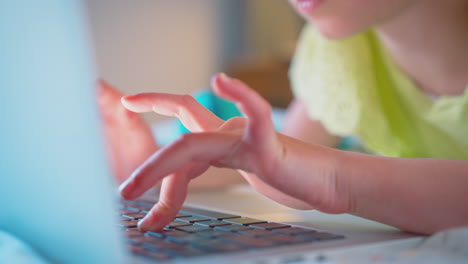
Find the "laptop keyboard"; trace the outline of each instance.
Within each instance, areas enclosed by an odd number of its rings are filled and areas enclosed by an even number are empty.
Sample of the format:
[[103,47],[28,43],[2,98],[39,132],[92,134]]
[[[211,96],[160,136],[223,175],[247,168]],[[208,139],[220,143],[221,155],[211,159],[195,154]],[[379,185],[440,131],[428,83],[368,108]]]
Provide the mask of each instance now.
[[153,206],[155,202],[141,201],[121,201],[121,209],[119,215],[119,225],[122,229],[130,251],[134,254],[160,261],[167,261],[178,258],[184,258],[244,251],[305,243],[326,241],[345,238],[343,236],[300,227],[294,227],[289,225],[214,211],[188,207],[183,207],[174,220],[161,231],[141,233],[137,228],[137,224]]

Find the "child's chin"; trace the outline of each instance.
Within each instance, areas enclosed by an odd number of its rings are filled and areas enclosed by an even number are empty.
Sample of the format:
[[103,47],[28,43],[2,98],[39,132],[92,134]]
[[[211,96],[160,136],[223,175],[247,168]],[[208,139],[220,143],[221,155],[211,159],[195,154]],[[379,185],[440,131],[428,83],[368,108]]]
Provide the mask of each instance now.
[[314,24],[319,32],[325,37],[328,39],[335,40],[339,40],[348,38],[353,36],[365,30],[366,29],[359,29],[348,23],[342,22],[339,23],[335,22],[327,23],[317,22],[317,20]]

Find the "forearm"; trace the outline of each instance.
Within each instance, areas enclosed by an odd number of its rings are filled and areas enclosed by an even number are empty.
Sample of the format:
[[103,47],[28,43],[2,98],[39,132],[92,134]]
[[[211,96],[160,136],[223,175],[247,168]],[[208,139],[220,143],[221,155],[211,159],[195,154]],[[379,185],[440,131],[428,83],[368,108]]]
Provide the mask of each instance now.
[[396,158],[381,157],[345,152],[337,173],[338,178],[349,193],[352,214],[391,225],[405,230],[422,233],[431,233],[454,226],[468,225],[468,161],[456,160]]

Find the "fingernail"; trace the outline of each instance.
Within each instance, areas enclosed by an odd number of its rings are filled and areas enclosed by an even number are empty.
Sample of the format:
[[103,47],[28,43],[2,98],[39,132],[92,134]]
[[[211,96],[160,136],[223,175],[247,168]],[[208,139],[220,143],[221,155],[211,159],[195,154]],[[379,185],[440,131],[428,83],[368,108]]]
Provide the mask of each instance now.
[[219,75],[220,78],[227,81],[231,80],[232,78],[227,75],[227,74],[223,72],[222,71]]
[[130,186],[132,182],[130,179],[130,178],[125,181],[119,186],[119,191],[120,195],[126,199],[130,199],[131,197],[131,188],[128,186]]
[[121,97],[121,102],[124,102],[129,103],[133,101],[135,102],[136,101],[142,101],[138,99],[142,99],[141,94],[132,94],[130,95],[126,95]]
[[128,101],[128,100],[127,96],[122,96],[121,98],[121,102],[125,107],[125,105]]
[[147,215],[146,217],[145,217],[141,220],[138,222],[138,229],[141,231],[145,232],[149,230],[150,228],[150,226]]
[[131,111],[137,112],[138,109],[136,109],[132,102],[133,95],[129,95],[121,97],[121,104],[127,109]]

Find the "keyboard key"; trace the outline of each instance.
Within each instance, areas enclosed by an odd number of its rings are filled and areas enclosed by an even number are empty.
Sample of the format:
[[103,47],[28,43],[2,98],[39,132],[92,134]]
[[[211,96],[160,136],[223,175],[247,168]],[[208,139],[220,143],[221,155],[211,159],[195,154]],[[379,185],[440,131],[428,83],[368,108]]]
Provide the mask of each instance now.
[[210,239],[222,237],[233,235],[235,234],[234,232],[219,230],[213,230],[209,232],[202,232],[194,233],[198,236],[199,236]]
[[130,238],[130,240],[141,244],[145,243],[154,244],[160,243],[160,242],[164,239],[152,236],[146,236],[142,235],[140,236],[135,236]]
[[193,233],[194,232],[208,231],[213,230],[210,227],[198,225],[192,225],[188,226],[184,226],[176,227],[177,230],[181,230],[187,232]]
[[144,233],[135,228],[130,228],[132,229],[125,229],[122,231],[124,236],[126,236],[128,238],[139,237],[144,235]]
[[266,239],[274,241],[279,242],[282,244],[289,244],[302,243],[311,241],[304,237],[279,234],[274,234],[276,235],[269,236],[264,239]]
[[[199,248],[207,252],[213,253],[230,252],[238,251],[246,249],[247,247],[239,245],[240,244],[231,243],[227,243],[223,241],[217,240],[208,240],[210,241],[199,242],[195,244],[191,245],[194,247]],[[204,232],[207,233],[209,232]]]
[[195,222],[205,221],[209,221],[210,219],[206,217],[194,216],[191,216],[187,217],[177,218],[177,220],[188,222],[194,223]]
[[303,233],[317,232],[315,230],[303,228],[297,227],[286,227],[288,228],[284,228],[276,229],[272,230],[273,232],[283,234],[293,235],[297,235]]
[[152,260],[161,261],[169,261],[171,258],[172,257],[168,254],[164,252],[160,252],[148,251],[144,250],[137,255],[140,255],[146,257]]
[[235,224],[243,225],[247,225],[261,223],[267,223],[267,222],[262,220],[245,217],[241,217],[237,218],[232,218],[223,220],[223,221]]
[[176,250],[168,250],[170,253],[172,257],[192,257],[204,255],[208,252],[206,252],[198,248],[194,248],[194,247],[189,246],[187,247],[182,248],[184,249]]
[[137,220],[141,219],[145,217],[145,214],[139,213],[129,213],[125,214],[122,214],[122,217],[127,218],[131,220]]
[[148,250],[155,251],[159,251],[178,250],[182,250],[187,246],[180,243],[177,243],[173,241],[165,240],[162,239],[156,242],[146,243],[141,244],[143,245],[141,246],[147,249]]
[[315,240],[321,240],[319,241],[326,240],[341,239],[345,238],[345,237],[341,235],[337,235],[325,232],[313,232],[311,233],[307,233],[299,234],[299,236],[300,236]]
[[146,232],[145,235],[156,236],[156,237],[165,238],[170,236],[174,237],[178,236],[182,236],[187,235],[187,233],[176,229],[170,229],[168,230],[163,230],[151,232]]
[[252,228],[248,226],[238,225],[228,225],[224,226],[216,226],[215,229],[227,231],[236,231],[243,230],[252,229]]
[[262,229],[270,230],[274,229],[290,227],[289,225],[281,224],[280,223],[268,222],[269,223],[265,223],[255,224],[249,225],[250,227]]
[[176,220],[173,221],[166,226],[167,227],[173,228],[181,226],[185,226],[192,225],[192,223],[188,222],[181,221],[176,219]]
[[250,229],[248,230],[241,230],[236,233],[238,233],[244,235],[251,236],[255,237],[264,236],[276,235],[276,233],[271,232],[273,231],[262,229]]
[[132,219],[127,217],[119,216],[118,219],[120,221],[125,221],[134,220]]
[[[205,241],[209,239],[207,238],[201,237],[197,235],[195,234],[197,233],[186,233],[186,236],[168,237],[167,240],[182,244],[190,244]],[[198,232],[201,233],[211,233],[209,232]]]
[[127,206],[127,207],[124,208],[124,210],[129,211],[131,211],[135,213],[140,212],[141,209],[139,208]]
[[176,216],[176,218],[179,218],[190,217],[193,215],[181,212],[179,212]]
[[187,213],[189,212],[192,214],[201,215],[212,219],[223,220],[221,219],[236,218],[241,216],[226,213],[218,212],[207,210],[196,208],[187,207],[183,207],[181,212]]
[[278,244],[273,241],[261,238],[250,237],[246,236],[238,235],[234,235],[236,236],[231,236],[223,238],[221,239],[227,241],[245,246],[252,248],[259,248],[270,247]]
[[119,213],[119,215],[123,215],[137,213],[141,211],[137,210],[138,211],[124,209],[125,210],[121,210]]
[[212,227],[218,226],[229,225],[231,224],[223,221],[215,220],[208,220],[210,221],[206,221],[196,222],[195,225],[200,225]]
[[136,228],[138,223],[138,220],[132,220],[128,221],[121,221],[118,225],[121,227],[132,228]]

